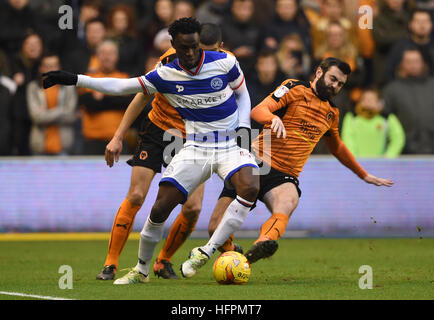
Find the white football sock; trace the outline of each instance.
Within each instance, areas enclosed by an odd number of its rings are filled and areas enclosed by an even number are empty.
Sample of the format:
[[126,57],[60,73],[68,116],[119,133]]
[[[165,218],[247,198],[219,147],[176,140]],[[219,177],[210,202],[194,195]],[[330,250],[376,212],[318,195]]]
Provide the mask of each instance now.
[[230,236],[233,233],[240,227],[250,210],[254,202],[250,202],[238,196],[237,196],[235,200],[230,204],[226,210],[222,219],[217,228],[206,245],[200,248],[210,257],[211,257],[217,248],[224,244],[224,243]]
[[155,223],[151,221],[149,216],[142,230],[140,235],[140,239],[138,255],[139,260],[136,266],[136,268],[142,273],[148,276],[151,260],[157,244],[161,239],[163,234],[164,228],[164,223]]

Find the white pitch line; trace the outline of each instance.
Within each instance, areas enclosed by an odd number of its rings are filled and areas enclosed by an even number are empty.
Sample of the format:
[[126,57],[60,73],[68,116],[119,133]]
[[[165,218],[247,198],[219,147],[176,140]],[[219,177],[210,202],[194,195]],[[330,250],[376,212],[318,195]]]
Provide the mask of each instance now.
[[6,295],[17,296],[34,298],[48,300],[74,300],[76,299],[72,299],[59,297],[43,296],[39,295],[25,294],[21,293],[13,292],[0,291],[0,296],[1,294]]

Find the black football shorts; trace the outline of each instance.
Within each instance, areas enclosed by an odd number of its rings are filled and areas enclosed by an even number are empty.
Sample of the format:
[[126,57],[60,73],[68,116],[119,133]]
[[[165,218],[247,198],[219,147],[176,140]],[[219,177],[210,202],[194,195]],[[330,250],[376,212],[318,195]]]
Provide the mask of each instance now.
[[[267,192],[276,187],[280,185],[288,182],[293,183],[296,187],[299,197],[301,197],[301,190],[299,187],[299,181],[297,178],[277,170],[271,167],[269,173],[264,175],[260,175],[260,189],[258,195],[258,199],[263,202],[263,198]],[[219,198],[223,197],[227,197],[236,198],[236,194],[235,189],[231,189],[224,187],[219,197]]]
[[[172,136],[171,140],[165,142],[163,138],[165,131],[160,128],[147,118],[142,124],[138,137],[138,142],[133,157],[126,162],[131,166],[140,166],[152,169],[155,173],[160,173],[162,164],[165,168],[168,164],[164,158],[164,149],[178,137]],[[174,151],[170,156],[174,157]]]

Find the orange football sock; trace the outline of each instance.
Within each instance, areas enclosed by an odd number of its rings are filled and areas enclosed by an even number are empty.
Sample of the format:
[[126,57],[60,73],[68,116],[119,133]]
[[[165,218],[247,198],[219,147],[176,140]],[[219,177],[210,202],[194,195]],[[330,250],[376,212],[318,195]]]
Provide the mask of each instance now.
[[118,268],[119,257],[125,244],[132,229],[134,222],[135,217],[141,206],[134,206],[125,198],[117,212],[112,228],[111,233],[111,238],[110,238],[108,254],[104,265],[110,265],[114,264]]
[[221,247],[218,248],[218,250],[222,252],[233,251],[235,248],[233,241],[234,237],[234,234],[232,234]]
[[172,225],[163,247],[158,256],[158,261],[163,260],[171,261],[171,259],[175,253],[182,245],[190,234],[191,234],[195,227],[198,217],[193,221],[188,220],[181,211],[180,213]]
[[287,215],[278,213],[273,213],[271,217],[261,226],[259,238],[254,242],[256,243],[268,240],[278,240],[284,233],[289,220],[289,218]]

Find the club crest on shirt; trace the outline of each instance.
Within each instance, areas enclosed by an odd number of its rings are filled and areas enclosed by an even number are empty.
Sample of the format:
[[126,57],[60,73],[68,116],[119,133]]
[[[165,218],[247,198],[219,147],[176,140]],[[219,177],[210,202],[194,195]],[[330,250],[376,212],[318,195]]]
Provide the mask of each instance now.
[[283,85],[281,86],[274,92],[274,96],[277,98],[282,98],[285,94],[289,92],[289,88],[287,86]]
[[223,80],[218,77],[214,77],[216,78],[211,79],[211,83],[210,83],[212,88],[215,90],[220,90],[223,86]]

